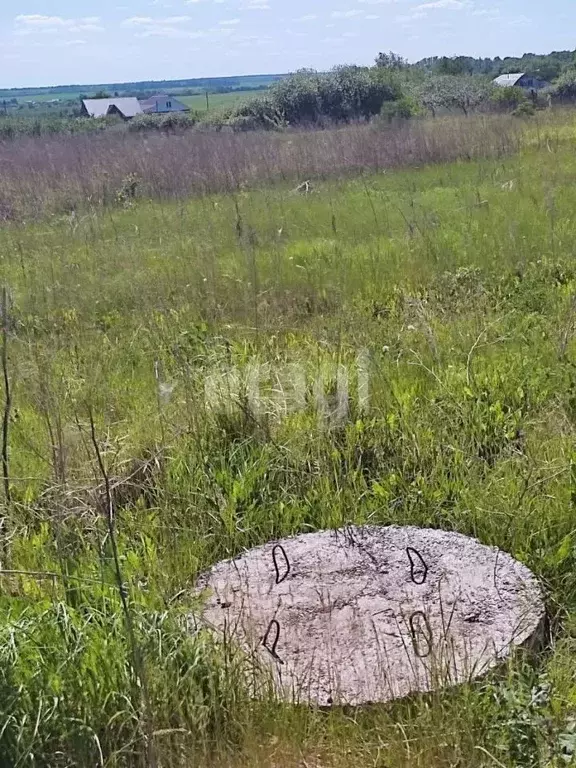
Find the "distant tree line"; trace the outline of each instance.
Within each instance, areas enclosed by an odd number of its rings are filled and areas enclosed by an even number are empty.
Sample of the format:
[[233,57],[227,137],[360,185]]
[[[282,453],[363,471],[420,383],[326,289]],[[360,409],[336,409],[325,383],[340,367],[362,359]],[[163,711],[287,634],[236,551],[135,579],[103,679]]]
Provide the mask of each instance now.
[[563,72],[576,64],[576,51],[556,51],[546,55],[526,53],[521,57],[489,58],[477,58],[466,56],[424,58],[411,66],[429,73],[443,75],[482,75],[494,78],[498,75],[519,72],[528,72],[539,75],[541,79],[551,82],[560,76]]
[[428,74],[441,75],[482,75],[487,77],[494,78],[502,74],[521,72],[528,72],[539,75],[541,79],[552,82],[558,78],[566,71],[576,67],[576,51],[565,50],[543,55],[542,54],[526,53],[519,57],[476,58],[468,56],[438,56],[425,58],[412,64],[393,52],[379,54],[376,59],[376,66],[396,71],[410,69],[420,70]]
[[[542,56],[528,54],[516,59],[475,59],[471,57],[433,57],[411,64],[395,52],[379,53],[371,67],[349,65],[336,67],[328,72],[302,70],[287,76],[280,76],[268,87],[248,100],[226,106],[214,112],[139,116],[123,126],[123,130],[175,132],[193,128],[203,130],[283,130],[295,127],[323,127],[360,121],[387,121],[454,112],[467,115],[475,111],[504,111],[527,117],[540,107],[547,107],[554,103],[576,103],[576,57],[573,51],[564,51]],[[123,125],[117,121],[88,120],[78,117],[79,110],[69,119],[13,119],[6,108],[4,114],[0,113],[0,138],[61,132],[72,132],[105,129],[114,123],[117,131]],[[552,83],[548,88],[536,95],[522,89],[496,87],[492,82],[496,75],[514,70],[531,72]],[[94,95],[99,98],[120,93],[112,87],[108,90],[101,89]],[[237,83],[239,78],[219,79],[221,89],[229,88],[226,82]]]
[[69,85],[38,88],[24,88],[2,89],[0,93],[0,99],[32,97],[42,95],[59,95],[103,92],[142,96],[145,91],[152,95],[162,91],[189,90],[194,93],[205,91],[216,92],[231,90],[253,90],[268,86],[286,76],[281,74],[245,76],[218,78],[197,78],[193,79],[148,81],[105,84],[81,85]]

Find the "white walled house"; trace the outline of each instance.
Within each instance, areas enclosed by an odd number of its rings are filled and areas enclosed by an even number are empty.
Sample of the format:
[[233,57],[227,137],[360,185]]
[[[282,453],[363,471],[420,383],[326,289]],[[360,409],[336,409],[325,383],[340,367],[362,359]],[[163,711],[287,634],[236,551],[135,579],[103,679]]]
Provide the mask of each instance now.
[[131,119],[137,115],[142,113],[142,109],[137,99],[133,97],[118,98],[84,99],[82,103],[81,115],[97,118],[111,116],[118,116],[125,120]]
[[185,112],[190,111],[188,107],[173,97],[164,94],[160,94],[139,102],[142,110],[146,114],[152,114],[156,113],[163,114],[175,112]]

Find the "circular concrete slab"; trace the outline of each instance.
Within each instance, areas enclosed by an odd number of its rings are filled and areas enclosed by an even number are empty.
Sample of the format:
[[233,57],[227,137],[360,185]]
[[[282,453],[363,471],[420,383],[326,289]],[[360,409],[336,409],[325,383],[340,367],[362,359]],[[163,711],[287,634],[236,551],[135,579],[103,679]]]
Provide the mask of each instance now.
[[206,596],[203,620],[260,658],[271,671],[278,694],[288,700],[322,705],[382,702],[475,679],[508,656],[511,649],[541,634],[545,613],[541,590],[530,571],[507,554],[460,534],[419,528],[365,526],[301,535],[253,549],[237,559],[221,562],[200,578],[197,589]]

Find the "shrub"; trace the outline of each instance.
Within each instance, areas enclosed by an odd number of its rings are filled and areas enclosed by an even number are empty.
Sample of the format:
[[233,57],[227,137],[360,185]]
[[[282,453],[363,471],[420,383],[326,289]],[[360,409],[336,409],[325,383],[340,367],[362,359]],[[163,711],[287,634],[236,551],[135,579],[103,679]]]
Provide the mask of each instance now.
[[551,90],[551,96],[562,102],[571,102],[576,101],[576,69],[569,69],[561,75]]
[[141,114],[133,118],[129,124],[128,129],[132,132],[142,132],[157,129],[158,127],[157,115]]
[[166,131],[177,130],[184,130],[192,127],[196,124],[197,119],[194,113],[169,113],[160,117],[160,130]]
[[463,76],[442,75],[429,77],[415,88],[415,94],[420,104],[434,115],[438,109],[452,110],[456,109],[467,115],[489,101],[493,88],[487,80],[477,76]]
[[128,124],[128,130],[132,132],[159,131],[166,131],[185,130],[195,126],[198,120],[195,113],[169,113],[165,114],[146,114],[138,115]]
[[196,127],[201,130],[214,131],[220,131],[229,124],[229,122],[232,118],[233,108],[228,107],[217,110],[211,111],[202,115],[197,122]]
[[140,183],[138,175],[134,173],[130,173],[123,179],[121,184],[115,195],[116,201],[119,205],[129,207],[137,196],[138,187]]
[[282,102],[269,97],[260,97],[239,105],[229,113],[226,123],[227,125],[240,130],[247,130],[250,124],[253,130],[259,128],[270,129],[277,129],[285,127],[289,124]]
[[385,102],[380,111],[380,118],[386,122],[389,122],[395,119],[408,119],[418,114],[419,108],[415,100],[406,95],[395,101]]
[[303,74],[299,73],[276,84],[272,89],[270,99],[263,100],[262,107],[267,107],[282,113],[289,124],[304,123],[316,123],[321,112],[320,91],[322,76]]
[[527,117],[532,116],[536,113],[536,109],[533,103],[527,100],[515,107],[512,113],[515,117]]
[[66,135],[82,133],[97,133],[113,126],[123,126],[122,121],[116,117],[108,117],[96,119],[91,119],[75,117],[61,117],[45,116],[41,117],[17,116],[0,116],[0,140],[8,140],[20,137],[41,137],[62,134]]
[[490,99],[494,106],[506,110],[512,110],[517,108],[522,104],[526,103],[527,99],[526,95],[522,88],[514,86],[512,87],[495,87],[490,95]]
[[380,113],[384,104],[398,99],[402,96],[402,92],[396,80],[387,73],[385,69],[368,69],[353,67],[343,67],[337,69],[321,83],[322,113],[335,122],[345,122],[359,118],[368,119]]
[[346,66],[337,68],[330,73],[300,72],[275,84],[266,97],[255,98],[236,107],[228,119],[228,124],[234,127],[240,125],[244,129],[249,125],[266,129],[276,129],[291,125],[323,125],[327,123],[343,123],[361,119],[366,120],[379,114],[385,103],[397,101],[403,95],[399,83],[384,69]]

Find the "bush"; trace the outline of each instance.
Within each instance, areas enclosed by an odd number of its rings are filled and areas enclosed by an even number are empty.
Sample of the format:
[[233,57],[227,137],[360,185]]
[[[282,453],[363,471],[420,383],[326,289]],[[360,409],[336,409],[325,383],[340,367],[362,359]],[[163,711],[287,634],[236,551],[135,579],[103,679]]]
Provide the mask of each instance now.
[[344,123],[360,119],[366,120],[380,113],[385,103],[398,101],[402,96],[401,88],[392,75],[384,69],[347,66],[337,68],[330,73],[300,72],[275,84],[266,97],[259,97],[235,107],[228,120],[228,125],[236,128],[239,124],[244,129],[249,125],[266,129],[278,129],[290,125],[323,125],[327,123]]
[[169,113],[160,117],[160,130],[164,131],[185,130],[194,127],[197,121],[196,113]]
[[252,131],[257,130],[263,126],[254,116],[238,115],[237,116],[229,118],[226,123],[226,127],[236,132]]
[[138,115],[128,124],[128,130],[132,132],[159,131],[166,131],[185,130],[195,126],[197,122],[197,116],[193,113],[168,113],[166,114],[146,114]]
[[380,118],[386,122],[390,122],[395,119],[408,119],[418,114],[419,110],[418,104],[410,97],[406,95],[395,101],[385,102],[380,111]]
[[495,107],[505,110],[513,110],[517,108],[521,105],[527,102],[527,96],[523,89],[519,87],[514,86],[512,87],[495,87],[491,93],[490,100]]
[[263,128],[266,129],[279,129],[288,126],[288,121],[281,100],[276,101],[268,96],[266,97],[260,97],[239,105],[229,113],[226,124],[238,130],[248,130],[250,125],[253,129]]
[[441,75],[429,77],[415,88],[416,97],[423,108],[430,111],[434,116],[439,109],[449,110],[458,109],[465,115],[489,102],[493,89],[489,81],[479,76],[466,76]]
[[564,102],[572,102],[576,101],[576,69],[570,69],[563,73],[552,88],[550,94],[554,99]]
[[96,119],[90,119],[77,117],[27,116],[0,116],[0,140],[8,140],[20,137],[40,137],[63,134],[96,133],[113,126],[122,125],[122,121],[116,117],[108,117]]
[[533,103],[527,100],[520,104],[513,110],[512,114],[516,117],[528,117],[535,115],[536,109]]
[[219,109],[204,113],[200,116],[196,125],[196,129],[210,131],[219,131],[228,126],[229,122],[232,118],[233,108],[229,107]]

